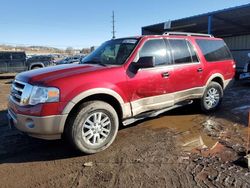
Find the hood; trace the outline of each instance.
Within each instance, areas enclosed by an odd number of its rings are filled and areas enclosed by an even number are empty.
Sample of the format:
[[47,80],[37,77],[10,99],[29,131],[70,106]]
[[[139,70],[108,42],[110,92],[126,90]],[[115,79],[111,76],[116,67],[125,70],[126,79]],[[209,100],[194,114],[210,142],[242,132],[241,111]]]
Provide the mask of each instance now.
[[60,65],[49,67],[28,71],[21,73],[16,76],[16,79],[20,81],[32,84],[45,84],[47,83],[55,80],[64,78],[74,76],[81,74],[87,73],[99,70],[106,69],[107,67],[96,65],[70,64],[66,64],[64,65]]

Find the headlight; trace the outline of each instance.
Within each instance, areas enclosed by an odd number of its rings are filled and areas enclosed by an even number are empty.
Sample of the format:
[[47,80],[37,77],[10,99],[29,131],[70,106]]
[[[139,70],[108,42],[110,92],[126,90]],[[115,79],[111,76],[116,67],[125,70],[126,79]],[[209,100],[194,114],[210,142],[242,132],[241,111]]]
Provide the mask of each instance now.
[[40,103],[53,102],[58,102],[59,100],[59,94],[60,96],[59,90],[58,88],[50,87],[43,87],[33,86],[33,88],[30,96],[29,103],[31,105],[35,105]]

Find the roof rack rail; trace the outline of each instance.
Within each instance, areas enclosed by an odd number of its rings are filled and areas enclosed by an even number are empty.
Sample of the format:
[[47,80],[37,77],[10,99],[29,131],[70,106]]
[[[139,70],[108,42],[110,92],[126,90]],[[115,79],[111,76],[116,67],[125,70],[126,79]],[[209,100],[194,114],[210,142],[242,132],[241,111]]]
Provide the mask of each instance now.
[[207,37],[211,37],[209,38],[215,37],[213,35],[209,34],[196,33],[182,32],[164,32],[163,35],[180,35],[184,36],[182,35],[187,36],[196,36]]

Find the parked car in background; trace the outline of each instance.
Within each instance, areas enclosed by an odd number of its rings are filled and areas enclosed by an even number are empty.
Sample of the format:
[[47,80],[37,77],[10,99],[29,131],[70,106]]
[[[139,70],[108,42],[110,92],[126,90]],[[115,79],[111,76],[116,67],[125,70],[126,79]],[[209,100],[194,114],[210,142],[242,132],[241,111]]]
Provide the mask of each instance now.
[[59,139],[63,135],[79,150],[86,153],[96,153],[108,148],[114,140],[120,125],[126,125],[146,117],[153,117],[168,110],[190,104],[197,99],[200,103],[201,109],[205,112],[212,112],[220,106],[224,91],[230,84],[235,74],[235,63],[228,48],[223,40],[210,35],[186,33],[167,33],[163,35],[153,35],[115,39],[106,42],[93,52],[82,60],[81,64],[57,66],[20,73],[15,77],[9,99],[8,113],[10,126],[14,126],[18,129],[34,137],[46,139]]
[[64,64],[79,64],[82,58],[86,56],[84,55],[76,55],[74,56],[70,56],[65,58],[61,60],[56,62],[57,65]]
[[51,55],[35,55],[37,56],[33,56],[29,58],[28,58],[26,63],[28,68],[28,70],[30,70],[46,67],[56,65],[55,61],[55,57]]
[[249,61],[245,63],[243,70],[237,72],[237,78],[241,80],[245,79],[249,79],[250,77],[250,52],[249,55],[248,53]]
[[6,73],[17,72],[21,72],[27,70],[26,61],[26,56],[25,52],[17,52],[5,51],[1,51],[0,54],[0,73]]

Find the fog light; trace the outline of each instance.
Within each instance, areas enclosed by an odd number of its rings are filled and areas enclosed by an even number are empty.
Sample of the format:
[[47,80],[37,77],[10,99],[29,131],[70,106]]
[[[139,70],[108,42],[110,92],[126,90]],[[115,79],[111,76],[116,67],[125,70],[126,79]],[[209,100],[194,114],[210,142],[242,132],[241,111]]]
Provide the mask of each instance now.
[[27,119],[26,122],[26,124],[25,124],[27,128],[32,129],[35,127],[34,122],[32,119]]

